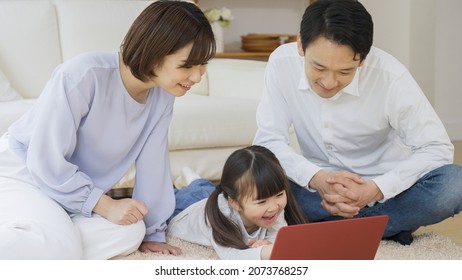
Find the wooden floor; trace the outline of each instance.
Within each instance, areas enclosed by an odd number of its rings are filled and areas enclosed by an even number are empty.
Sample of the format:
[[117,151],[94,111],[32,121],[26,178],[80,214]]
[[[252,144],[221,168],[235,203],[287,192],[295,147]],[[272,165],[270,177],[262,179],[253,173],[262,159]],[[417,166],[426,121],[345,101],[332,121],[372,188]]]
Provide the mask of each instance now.
[[[456,243],[462,246],[462,214],[458,214],[455,217],[447,219],[440,223],[433,225],[421,228],[415,233],[420,234],[418,233],[437,232],[443,235],[448,237]],[[462,164],[462,141],[454,141],[455,151],[455,155],[454,162],[458,164]]]

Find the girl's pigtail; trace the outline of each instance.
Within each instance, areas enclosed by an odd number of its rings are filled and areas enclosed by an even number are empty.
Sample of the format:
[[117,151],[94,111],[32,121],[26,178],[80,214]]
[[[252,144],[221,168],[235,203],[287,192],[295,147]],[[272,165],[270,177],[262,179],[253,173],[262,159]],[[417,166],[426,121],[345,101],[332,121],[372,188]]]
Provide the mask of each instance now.
[[[238,249],[246,249],[249,247],[242,240],[242,234],[240,230],[238,225],[233,222],[223,214],[219,208],[218,201],[219,194],[223,191],[219,185],[211,194],[208,199],[206,203],[205,210],[205,216],[206,222],[212,229],[213,237],[216,243],[222,246],[226,247],[230,247]],[[227,196],[225,193],[225,199]]]
[[284,212],[285,218],[289,226],[290,225],[307,223],[311,220],[306,215],[302,209],[297,202],[294,195],[293,194],[290,186],[289,185],[287,189],[286,187],[287,204]]

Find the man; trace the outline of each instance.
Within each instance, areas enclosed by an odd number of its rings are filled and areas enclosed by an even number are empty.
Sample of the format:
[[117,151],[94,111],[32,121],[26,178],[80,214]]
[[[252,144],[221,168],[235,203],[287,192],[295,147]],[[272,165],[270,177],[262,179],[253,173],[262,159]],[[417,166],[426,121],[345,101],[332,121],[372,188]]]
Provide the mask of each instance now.
[[[442,123],[408,70],[392,56],[372,46],[373,36],[373,23],[370,15],[361,3],[351,0],[319,0],[307,7],[301,23],[300,35],[296,43],[283,45],[273,52],[268,63],[265,76],[265,92],[257,112],[258,130],[253,144],[264,145],[276,154],[292,182],[292,188],[300,205],[312,221],[317,221],[387,214],[389,221],[383,237],[405,244],[412,243],[412,232],[421,226],[437,223],[459,212],[462,204],[462,167],[452,164],[454,149]],[[297,154],[289,145],[289,126],[294,126],[302,155]]]

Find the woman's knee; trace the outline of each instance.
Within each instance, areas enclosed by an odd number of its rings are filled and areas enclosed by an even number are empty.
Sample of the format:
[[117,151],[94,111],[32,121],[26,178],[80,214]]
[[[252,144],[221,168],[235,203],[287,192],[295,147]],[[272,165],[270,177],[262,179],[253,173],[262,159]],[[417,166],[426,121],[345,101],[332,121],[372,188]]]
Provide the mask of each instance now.
[[51,260],[78,259],[82,259],[82,248],[79,235],[77,231],[73,232],[58,232],[40,223],[33,221],[18,221],[7,224],[3,224],[0,228],[0,236],[3,240],[0,244],[0,259],[40,259]]
[[125,227],[126,231],[120,237],[127,241],[131,243],[140,245],[145,236],[146,232],[146,228],[144,222],[141,220],[136,223]]
[[114,240],[114,244],[118,244],[114,247],[118,247],[118,250],[113,252],[109,255],[104,258],[111,258],[117,256],[122,256],[130,254],[134,252],[138,249],[142,242],[145,236],[146,232],[146,228],[144,222],[141,220],[134,224],[120,227],[117,235],[118,240]]
[[0,257],[4,258],[19,259],[82,259],[82,249],[80,236],[66,211],[53,200],[44,194],[37,188],[24,182],[7,178],[0,181],[0,230]]
[[146,228],[142,219],[136,223],[130,225],[126,225],[120,226],[119,224],[115,230],[114,230],[112,238],[114,238],[114,244],[118,244],[122,248],[126,248],[123,250],[135,251],[139,247],[143,240],[146,234]]

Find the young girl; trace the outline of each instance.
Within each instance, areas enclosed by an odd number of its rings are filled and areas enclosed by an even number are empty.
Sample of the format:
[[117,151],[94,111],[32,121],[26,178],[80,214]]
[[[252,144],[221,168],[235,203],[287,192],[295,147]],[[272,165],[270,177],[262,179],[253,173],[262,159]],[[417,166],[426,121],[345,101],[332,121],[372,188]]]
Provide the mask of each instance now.
[[195,180],[186,188],[177,191],[177,208],[182,206],[181,197],[190,197],[199,193],[199,197],[211,192],[209,197],[193,204],[182,211],[171,220],[168,226],[168,235],[192,242],[213,247],[221,259],[268,259],[272,249],[272,244],[280,227],[289,224],[296,224],[308,222],[303,213],[296,203],[289,186],[289,182],[279,162],[272,152],[262,146],[252,146],[235,151],[230,156],[224,166],[220,185],[215,187],[210,181],[203,179]]
[[[167,138],[175,97],[183,96],[194,84],[199,82],[205,70],[205,64],[215,53],[215,43],[211,26],[200,9],[194,4],[182,1],[161,1],[150,4],[136,19],[129,30],[118,52],[89,52],[66,61],[56,69],[33,108],[20,119],[9,127],[8,133],[0,139],[0,259],[105,259],[128,254],[136,250],[180,254],[180,249],[165,243],[166,221],[174,211],[174,195],[170,173]],[[134,163],[137,171],[132,199],[114,200],[106,194]]]

